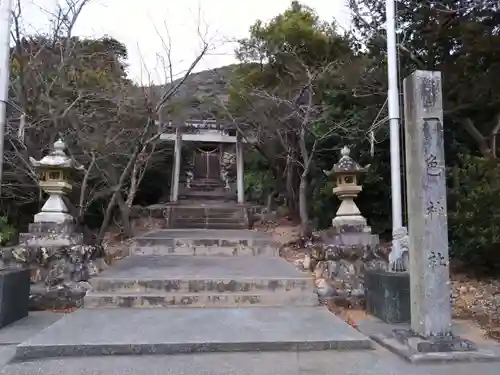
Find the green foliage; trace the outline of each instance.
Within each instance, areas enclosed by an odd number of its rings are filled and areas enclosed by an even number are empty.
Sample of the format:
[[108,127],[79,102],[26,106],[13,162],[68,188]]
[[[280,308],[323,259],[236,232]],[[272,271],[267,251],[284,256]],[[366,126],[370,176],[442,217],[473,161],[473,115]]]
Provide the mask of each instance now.
[[248,38],[240,40],[236,55],[244,65],[237,70],[238,82],[235,86],[241,87],[292,88],[297,85],[302,86],[301,77],[304,73],[304,67],[308,67],[311,71],[324,68],[326,64],[336,61],[339,57],[350,53],[349,42],[336,32],[335,24],[322,21],[313,9],[301,4],[294,0],[290,7],[281,14],[275,17],[268,24],[258,20],[250,29],[250,34]]
[[276,189],[275,183],[267,160],[260,154],[256,152],[248,153],[248,156],[245,161],[245,195],[252,201],[261,204],[266,204],[268,196],[273,193]]
[[17,235],[17,231],[14,226],[12,226],[9,222],[7,217],[5,216],[0,216],[0,246],[4,246],[14,239]]
[[332,41],[337,39],[334,25],[321,21],[314,10],[294,0],[290,7],[283,13],[275,17],[267,25],[258,20],[250,29],[250,38],[240,41],[240,47],[237,52],[237,57],[243,62],[261,62],[266,59],[269,64],[282,64],[282,59],[291,53],[296,54],[308,65],[315,65],[325,56],[329,54],[333,46]]
[[456,259],[460,260],[472,266],[500,272],[500,166],[496,160],[466,155],[460,155],[460,164],[451,170],[450,177],[450,187],[448,193],[448,211],[451,255]]
[[[445,115],[460,124],[465,117],[470,117],[474,126],[463,126],[476,143],[476,149],[486,152],[484,141],[496,124],[500,94],[500,8],[499,1],[445,0],[437,2],[429,0],[396,0],[397,9],[398,39],[404,47],[399,55],[400,77],[406,77],[416,69],[441,71],[443,76],[443,96]],[[385,72],[386,64],[385,54],[386,40],[382,37],[385,32],[385,0],[350,0],[350,6],[354,14],[353,22],[357,33],[362,36],[366,44],[363,53],[370,57],[378,67],[370,77],[371,83],[375,77],[380,86],[385,86],[387,81]],[[480,133],[488,135],[483,138]]]

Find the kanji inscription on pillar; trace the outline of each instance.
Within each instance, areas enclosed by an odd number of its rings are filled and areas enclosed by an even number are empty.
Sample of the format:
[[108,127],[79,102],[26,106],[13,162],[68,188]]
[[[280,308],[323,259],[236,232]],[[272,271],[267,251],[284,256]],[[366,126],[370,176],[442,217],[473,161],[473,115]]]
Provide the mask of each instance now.
[[422,153],[424,160],[424,164],[425,172],[422,177],[422,194],[425,200],[425,220],[428,233],[433,235],[428,237],[428,264],[431,269],[435,271],[437,265],[446,265],[448,261],[448,252],[446,194],[444,152],[443,125],[439,118],[424,118],[422,125],[423,140],[422,145]]

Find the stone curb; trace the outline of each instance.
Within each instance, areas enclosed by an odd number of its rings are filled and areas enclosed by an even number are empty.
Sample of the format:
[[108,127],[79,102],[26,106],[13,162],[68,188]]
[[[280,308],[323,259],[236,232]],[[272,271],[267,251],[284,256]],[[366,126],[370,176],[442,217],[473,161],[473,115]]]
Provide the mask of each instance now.
[[340,341],[336,340],[326,341],[292,341],[240,342],[184,343],[127,344],[99,344],[77,345],[51,345],[33,346],[21,344],[16,348],[15,360],[29,360],[45,358],[66,357],[102,356],[117,355],[167,355],[192,353],[235,352],[260,352],[283,351],[300,352],[334,350],[368,350],[373,349],[372,342],[368,339],[358,339],[360,340]]

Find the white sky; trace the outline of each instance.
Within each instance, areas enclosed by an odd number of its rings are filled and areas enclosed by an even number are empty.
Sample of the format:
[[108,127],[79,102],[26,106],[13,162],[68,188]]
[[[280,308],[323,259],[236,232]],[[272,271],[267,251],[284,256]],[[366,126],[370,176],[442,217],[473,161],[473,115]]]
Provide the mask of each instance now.
[[[75,27],[75,34],[91,37],[111,36],[126,44],[129,54],[129,76],[136,81],[146,83],[151,80],[162,83],[165,76],[159,56],[166,56],[158,32],[165,36],[166,27],[168,27],[172,42],[172,56],[175,63],[174,74],[180,74],[189,66],[200,50],[200,41],[197,33],[198,21],[201,17],[201,28],[211,42],[211,51],[200,63],[196,71],[227,65],[235,62],[234,53],[235,44],[233,40],[248,36],[249,27],[258,19],[266,21],[285,10],[292,1],[288,0],[91,0],[82,13]],[[25,32],[45,31],[47,25],[47,15],[45,10],[53,10],[58,0],[20,0],[23,5]],[[329,21],[335,18],[342,27],[348,27],[349,13],[345,6],[345,0],[303,0],[302,3],[314,8],[323,20]]]

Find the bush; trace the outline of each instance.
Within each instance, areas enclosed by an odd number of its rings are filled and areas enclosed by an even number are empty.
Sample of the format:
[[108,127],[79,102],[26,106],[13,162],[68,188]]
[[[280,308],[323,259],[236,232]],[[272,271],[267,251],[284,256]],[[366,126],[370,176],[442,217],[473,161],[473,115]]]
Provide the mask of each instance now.
[[450,254],[454,259],[481,270],[499,272],[500,268],[500,166],[497,160],[489,159],[467,155],[459,155],[460,164],[451,170],[448,194],[448,214],[449,222]]
[[7,217],[3,216],[0,216],[0,246],[4,246],[14,239],[17,235],[17,231],[13,226],[9,224]]
[[276,189],[274,179],[270,167],[267,162],[260,153],[254,151],[246,154],[245,159],[245,176],[244,180],[245,186],[245,195],[248,200],[259,204],[266,205],[268,196]]

